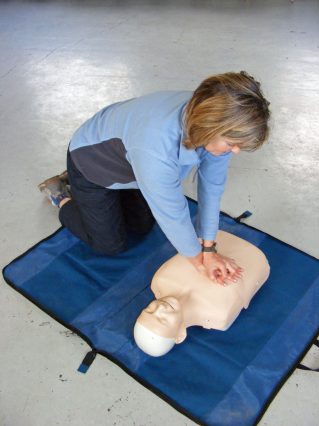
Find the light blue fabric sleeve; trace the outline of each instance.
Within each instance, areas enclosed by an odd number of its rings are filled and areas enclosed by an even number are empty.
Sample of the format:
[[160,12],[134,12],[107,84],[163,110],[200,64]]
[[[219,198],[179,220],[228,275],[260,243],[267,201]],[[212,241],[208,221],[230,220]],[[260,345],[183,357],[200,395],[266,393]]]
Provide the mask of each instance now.
[[215,240],[219,224],[220,200],[224,191],[229,163],[232,156],[232,153],[223,154],[218,156],[215,156],[208,152],[206,152],[201,162],[198,172],[198,199],[199,211],[196,228],[198,237],[208,240]]
[[137,148],[129,149],[128,157],[133,169],[139,188],[149,205],[156,220],[168,239],[180,254],[190,257],[196,255],[201,251],[201,247],[191,220],[187,201],[183,193],[181,182],[179,176],[179,165],[173,160],[165,160],[157,153]]

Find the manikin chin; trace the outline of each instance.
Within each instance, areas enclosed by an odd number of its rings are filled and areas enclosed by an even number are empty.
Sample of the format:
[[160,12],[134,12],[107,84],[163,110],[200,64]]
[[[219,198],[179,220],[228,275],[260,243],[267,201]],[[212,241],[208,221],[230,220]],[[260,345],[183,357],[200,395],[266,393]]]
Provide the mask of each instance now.
[[141,313],[135,324],[134,331],[134,338],[139,348],[151,356],[159,356],[164,355],[172,349],[175,344],[179,344],[187,338],[187,328],[191,326],[201,326],[208,329],[227,330],[237,318],[243,308],[247,309],[252,298],[268,278],[270,270],[268,262],[264,254],[255,246],[244,240],[226,232],[219,231],[217,237],[218,251],[225,256],[235,259],[237,265],[243,268],[242,278],[235,283],[226,280],[225,286],[218,284],[196,270],[186,258],[180,255],[176,255],[163,264],[154,275],[151,285],[155,298]]

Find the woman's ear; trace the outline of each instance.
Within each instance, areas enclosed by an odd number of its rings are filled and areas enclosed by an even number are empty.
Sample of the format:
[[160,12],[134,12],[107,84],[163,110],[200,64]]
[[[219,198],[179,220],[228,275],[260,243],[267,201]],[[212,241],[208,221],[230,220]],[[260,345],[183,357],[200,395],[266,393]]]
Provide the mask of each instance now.
[[175,340],[175,343],[178,344],[183,342],[187,336],[187,333],[186,328],[184,325],[182,329],[182,326],[178,332],[177,336]]

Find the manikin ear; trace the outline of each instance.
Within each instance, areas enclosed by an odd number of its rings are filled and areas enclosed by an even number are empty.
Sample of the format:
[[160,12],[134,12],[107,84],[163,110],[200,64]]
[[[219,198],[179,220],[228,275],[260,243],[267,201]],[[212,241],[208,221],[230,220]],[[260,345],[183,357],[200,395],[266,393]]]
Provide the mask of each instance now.
[[180,330],[179,329],[178,334],[175,340],[175,343],[178,344],[183,342],[187,336],[187,333],[185,325],[182,329],[181,327]]

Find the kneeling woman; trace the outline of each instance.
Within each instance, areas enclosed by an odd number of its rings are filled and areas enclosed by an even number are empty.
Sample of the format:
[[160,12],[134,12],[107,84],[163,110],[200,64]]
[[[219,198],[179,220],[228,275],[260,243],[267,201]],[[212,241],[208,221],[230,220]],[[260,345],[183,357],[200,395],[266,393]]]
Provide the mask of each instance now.
[[[241,151],[253,151],[261,147],[268,137],[269,104],[263,95],[259,83],[244,71],[237,73],[231,72],[210,77],[203,81],[195,91],[163,91],[113,104],[104,108],[84,123],[75,133],[70,142],[67,157],[67,175],[71,189],[71,197],[65,187],[65,174],[48,179],[38,186],[50,199],[52,203],[60,207],[59,217],[62,224],[99,253],[114,255],[126,249],[126,230],[147,233],[151,228],[155,219],[178,253],[184,256],[199,270],[204,268],[210,278],[222,284],[226,279],[236,281],[241,277],[241,268],[232,260],[217,253],[215,243],[219,220],[220,199],[223,194],[230,158]],[[195,165],[198,173],[198,220],[195,229],[191,221],[187,201],[183,193],[181,183]]]

